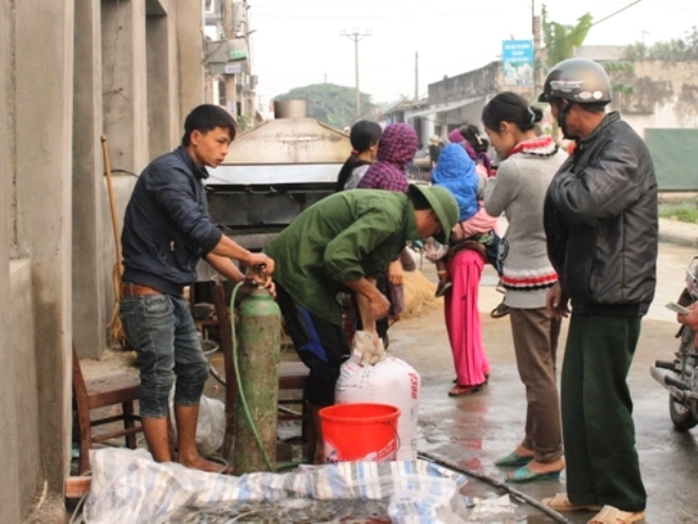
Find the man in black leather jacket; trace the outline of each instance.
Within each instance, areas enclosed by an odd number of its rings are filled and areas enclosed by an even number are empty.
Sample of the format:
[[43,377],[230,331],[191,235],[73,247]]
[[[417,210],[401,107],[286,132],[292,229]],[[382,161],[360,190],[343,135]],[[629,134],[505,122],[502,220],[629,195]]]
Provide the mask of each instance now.
[[567,302],[571,299],[572,311],[561,379],[561,405],[567,473],[567,494],[543,501],[556,510],[594,510],[607,505],[625,523],[643,519],[646,500],[636,449],[631,399],[626,379],[640,333],[641,318],[647,311],[654,295],[658,236],[657,205],[657,186],[652,161],[644,142],[616,112],[606,114],[605,107],[611,100],[610,80],[601,67],[589,59],[570,59],[557,64],[549,73],[539,100],[550,103],[553,114],[567,138],[576,140],[577,147],[555,176],[547,193],[544,218],[549,257],[559,276],[559,283],[548,295],[548,307],[554,317],[567,316]]

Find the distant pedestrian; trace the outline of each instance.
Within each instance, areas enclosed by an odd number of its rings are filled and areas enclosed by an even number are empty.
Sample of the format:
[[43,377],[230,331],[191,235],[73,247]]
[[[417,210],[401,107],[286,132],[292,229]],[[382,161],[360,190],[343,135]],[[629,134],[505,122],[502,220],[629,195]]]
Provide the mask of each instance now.
[[[410,185],[406,177],[406,171],[408,166],[413,159],[417,150],[418,142],[417,134],[409,124],[403,123],[388,125],[382,133],[379,141],[377,161],[370,167],[358,183],[357,188],[364,189],[380,189],[403,193],[407,193]],[[389,265],[384,279],[379,278],[377,285],[391,300],[389,319],[397,321],[404,307],[404,274],[405,268],[401,259],[408,263],[411,259],[407,252],[403,252],[402,257],[396,257]],[[387,324],[382,323],[380,327],[383,338],[387,341],[387,337],[382,333],[387,331]]]
[[428,147],[428,153],[430,160],[431,169],[433,169],[437,163],[441,152],[444,146],[440,139],[437,135],[433,135],[430,139],[430,143]]
[[338,177],[336,191],[340,191],[346,189],[355,189],[361,179],[365,174],[370,166],[377,159],[378,145],[382,129],[378,123],[367,120],[362,120],[355,123],[350,130],[350,140],[352,147],[351,155],[345,162],[340,171]]
[[544,210],[544,221],[549,257],[559,276],[559,282],[548,294],[547,303],[551,313],[558,317],[567,315],[569,297],[572,302],[572,312],[561,377],[561,398],[563,437],[567,467],[567,493],[542,501],[557,511],[603,509],[589,523],[631,523],[644,519],[646,496],[636,449],[631,395],[626,381],[640,334],[641,318],[647,313],[655,291],[658,241],[657,186],[652,160],[644,142],[617,112],[605,113],[605,106],[612,100],[611,82],[601,66],[591,60],[576,58],[560,62],[548,74],[539,101],[548,103],[565,137],[576,141],[577,147],[557,172],[547,192]]
[[560,321],[549,317],[546,308],[546,293],[557,281],[557,275],[547,256],[545,234],[543,226],[543,203],[548,185],[566,157],[550,136],[537,137],[534,126],[542,119],[542,110],[530,106],[519,94],[504,92],[495,96],[484,108],[482,118],[488,138],[502,160],[495,177],[489,181],[485,198],[486,209],[493,216],[506,215],[509,224],[501,246],[502,282],[506,292],[504,303],[509,309],[514,348],[519,375],[526,388],[527,409],[524,438],[514,451],[496,462],[499,467],[520,467],[507,478],[511,483],[557,478],[564,467],[556,370],[556,358]]
[[495,221],[481,207],[478,198],[480,179],[474,163],[460,144],[448,144],[444,149],[432,174],[432,184],[447,188],[457,199],[459,210],[459,220],[451,232],[451,239],[446,256],[436,261],[439,280],[437,296],[445,295],[444,314],[456,372],[456,382],[448,391],[449,396],[460,396],[475,393],[487,382],[490,371],[490,365],[484,350],[481,321],[478,308],[478,290],[485,259],[485,247],[480,240],[483,235],[491,237]]
[[377,161],[368,170],[357,186],[357,188],[370,189],[382,189],[403,192],[407,192],[408,184],[406,173],[409,164],[413,159],[417,150],[418,142],[417,134],[409,124],[403,123],[388,125],[381,135],[378,146]]

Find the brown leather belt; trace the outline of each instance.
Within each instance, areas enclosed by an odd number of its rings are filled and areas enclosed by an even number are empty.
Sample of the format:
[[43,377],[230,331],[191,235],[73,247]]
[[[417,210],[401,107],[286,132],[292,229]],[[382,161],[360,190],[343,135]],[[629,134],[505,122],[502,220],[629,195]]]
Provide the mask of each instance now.
[[163,294],[163,292],[148,286],[126,282],[123,282],[121,288],[122,296],[128,297],[137,296],[159,294]]

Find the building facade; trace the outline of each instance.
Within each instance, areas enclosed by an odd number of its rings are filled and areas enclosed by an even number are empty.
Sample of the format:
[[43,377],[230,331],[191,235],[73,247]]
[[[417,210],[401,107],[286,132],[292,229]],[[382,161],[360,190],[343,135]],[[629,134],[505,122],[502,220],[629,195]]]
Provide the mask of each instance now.
[[71,456],[71,346],[74,342],[81,356],[99,357],[107,344],[106,326],[114,304],[110,277],[116,258],[107,194],[100,136],[107,137],[120,219],[137,175],[150,159],[171,149],[180,142],[182,116],[203,101],[203,74],[202,7],[199,1],[177,0],[0,0],[0,114],[4,120],[0,130],[0,292],[4,299],[0,304],[0,407],[3,420],[0,443],[4,458],[0,474],[0,523],[20,523],[31,510],[32,502],[45,485],[50,493],[61,495]]

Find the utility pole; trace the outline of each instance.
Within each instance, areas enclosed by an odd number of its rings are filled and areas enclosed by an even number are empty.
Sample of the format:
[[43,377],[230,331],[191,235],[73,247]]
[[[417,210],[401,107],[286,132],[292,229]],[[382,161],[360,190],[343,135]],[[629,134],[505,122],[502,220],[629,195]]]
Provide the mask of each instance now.
[[415,91],[414,98],[415,102],[419,102],[419,57],[418,52],[415,52]]
[[355,77],[356,99],[356,114],[357,120],[361,115],[360,86],[359,81],[359,53],[358,42],[364,38],[373,34],[371,30],[361,33],[356,27],[350,34],[343,30],[340,32],[340,36],[344,36],[354,41],[355,49]]
[[535,0],[532,0],[531,6],[532,8],[532,24],[533,46],[533,71],[534,95],[537,96],[539,85],[540,87],[539,77],[540,69],[539,62],[542,58],[540,54],[541,18],[535,14]]

